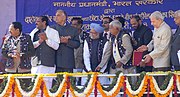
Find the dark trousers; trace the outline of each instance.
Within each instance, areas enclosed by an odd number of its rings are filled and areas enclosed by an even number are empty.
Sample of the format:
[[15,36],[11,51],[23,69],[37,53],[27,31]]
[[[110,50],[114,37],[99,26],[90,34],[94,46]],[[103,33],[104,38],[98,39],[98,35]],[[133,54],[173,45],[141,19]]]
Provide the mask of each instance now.
[[68,68],[56,67],[55,73],[62,72],[66,72],[73,73],[73,68]]
[[151,66],[147,66],[143,67],[137,66],[136,68],[136,72],[139,73],[144,72],[142,71],[148,72],[152,72],[153,67]]
[[5,65],[4,64],[0,62],[0,71],[1,73],[5,73]]
[[0,54],[0,71],[1,73],[5,73],[5,65],[7,60],[2,56]]
[[174,66],[175,71],[180,71],[180,66]]

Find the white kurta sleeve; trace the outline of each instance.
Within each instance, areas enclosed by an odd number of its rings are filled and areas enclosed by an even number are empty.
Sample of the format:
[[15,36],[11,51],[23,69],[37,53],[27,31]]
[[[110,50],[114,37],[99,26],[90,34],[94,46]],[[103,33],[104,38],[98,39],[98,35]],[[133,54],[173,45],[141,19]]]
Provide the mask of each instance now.
[[[38,30],[36,27],[29,35],[31,36],[31,40],[33,41],[34,35]],[[36,48],[40,45],[39,41],[37,41],[33,42],[34,49],[35,48]]]
[[84,41],[83,54],[83,55],[85,67],[88,71],[91,71],[90,60],[90,54],[88,44],[86,40]]
[[60,38],[59,40],[59,35],[58,31],[57,31],[53,29],[48,27],[46,34],[48,39],[45,41],[47,45],[55,50],[57,50],[59,48]]
[[40,45],[39,41],[37,41],[33,42],[34,49],[35,48],[36,48]]

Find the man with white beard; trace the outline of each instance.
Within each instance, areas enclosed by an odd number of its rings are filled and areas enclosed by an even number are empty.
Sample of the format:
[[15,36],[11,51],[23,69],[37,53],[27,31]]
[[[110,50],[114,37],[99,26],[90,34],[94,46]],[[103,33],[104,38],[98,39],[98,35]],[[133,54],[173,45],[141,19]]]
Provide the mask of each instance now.
[[[106,39],[108,38],[103,38],[102,34],[104,30],[100,25],[95,23],[91,23],[90,26],[90,37],[86,38],[86,40],[84,42],[83,55],[85,67],[83,71],[84,72],[100,72],[104,73],[105,69],[106,71],[107,65],[107,64],[103,66],[100,70],[96,70],[96,68],[101,61],[103,55],[105,50],[107,47],[107,41]],[[106,77],[99,77],[99,79],[102,85],[103,84],[107,84],[108,78]],[[87,81],[82,79],[82,85]]]

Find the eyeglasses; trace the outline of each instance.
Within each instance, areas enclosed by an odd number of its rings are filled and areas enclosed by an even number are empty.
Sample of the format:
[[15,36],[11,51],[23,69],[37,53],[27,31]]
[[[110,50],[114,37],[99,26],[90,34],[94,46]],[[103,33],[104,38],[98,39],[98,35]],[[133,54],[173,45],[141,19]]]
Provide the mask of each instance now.
[[102,24],[108,24],[110,22],[106,21],[103,21]]

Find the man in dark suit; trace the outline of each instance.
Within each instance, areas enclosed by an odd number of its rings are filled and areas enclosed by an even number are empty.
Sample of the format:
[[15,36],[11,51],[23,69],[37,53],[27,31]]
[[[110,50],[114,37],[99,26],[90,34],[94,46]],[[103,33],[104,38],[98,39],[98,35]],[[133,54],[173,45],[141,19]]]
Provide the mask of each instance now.
[[[133,28],[134,28],[133,39],[133,49],[135,50],[142,45],[146,45],[152,40],[152,36],[153,34],[150,28],[146,26],[142,23],[142,21],[140,17],[136,15],[137,16],[133,16],[130,20],[130,22]],[[137,73],[141,73],[142,71],[151,72],[152,70],[152,66],[147,66],[143,67],[137,66],[136,71],[137,69]],[[148,51],[144,51],[143,53],[144,55],[148,54]]]
[[78,29],[79,38],[80,42],[80,44],[79,48],[75,49],[74,48],[75,62],[75,67],[74,72],[82,72],[83,68],[84,68],[83,55],[83,47],[84,41],[88,36],[89,38],[89,33],[86,33],[86,32],[82,30],[83,22],[82,18],[78,17],[73,17],[71,20],[71,26],[73,26],[73,27]]
[[171,61],[171,65],[174,66],[174,70],[179,71],[180,69],[180,62],[179,64],[180,59],[179,61],[177,54],[179,50],[180,52],[180,44],[179,46],[180,42],[180,10],[179,10],[175,12],[174,19],[175,22],[178,27],[176,31],[172,36],[171,47],[170,57]]
[[79,47],[80,46],[78,30],[75,28],[67,24],[66,23],[67,15],[65,11],[61,10],[57,10],[55,20],[57,24],[56,24],[51,27],[58,31],[60,39],[60,44],[58,49],[56,53],[56,71],[54,72],[73,72],[73,68],[75,68],[74,50],[75,49]]

